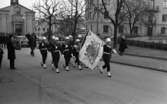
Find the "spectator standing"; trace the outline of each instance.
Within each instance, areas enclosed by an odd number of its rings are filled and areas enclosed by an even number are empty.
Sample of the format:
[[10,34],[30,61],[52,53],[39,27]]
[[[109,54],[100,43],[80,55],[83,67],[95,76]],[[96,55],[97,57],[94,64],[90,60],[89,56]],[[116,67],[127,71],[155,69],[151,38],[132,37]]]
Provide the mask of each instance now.
[[4,53],[2,48],[0,46],[0,68],[1,70],[1,66],[3,57],[3,53]]
[[122,56],[124,54],[126,47],[127,49],[127,44],[125,35],[122,35],[119,39],[119,54]]
[[14,36],[12,34],[11,36],[10,34],[9,39],[7,43],[8,57],[8,58],[10,62],[10,69],[12,70],[16,69],[15,66],[15,61],[16,57],[15,52],[14,40]]

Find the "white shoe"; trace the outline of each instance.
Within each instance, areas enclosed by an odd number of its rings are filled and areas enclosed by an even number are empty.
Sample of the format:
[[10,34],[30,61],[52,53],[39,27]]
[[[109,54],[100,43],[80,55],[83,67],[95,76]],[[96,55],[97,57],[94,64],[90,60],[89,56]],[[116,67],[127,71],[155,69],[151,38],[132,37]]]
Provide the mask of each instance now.
[[60,73],[59,69],[57,67],[56,72],[56,73]]
[[111,72],[107,72],[107,76],[110,77],[111,77]]
[[54,68],[54,64],[52,62],[51,67]]
[[82,70],[82,68],[80,64],[79,66],[79,70]]
[[46,64],[43,64],[43,68],[46,69],[47,68]]
[[69,67],[67,65],[66,67],[66,71],[69,71]]

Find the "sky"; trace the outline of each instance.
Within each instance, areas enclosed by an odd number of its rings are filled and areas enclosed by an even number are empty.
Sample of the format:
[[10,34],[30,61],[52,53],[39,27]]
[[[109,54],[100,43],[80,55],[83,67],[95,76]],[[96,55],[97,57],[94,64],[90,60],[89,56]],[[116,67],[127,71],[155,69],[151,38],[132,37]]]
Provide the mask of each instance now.
[[[20,4],[30,9],[32,9],[33,4],[37,1],[39,0],[19,0],[19,4]],[[2,8],[10,5],[10,0],[0,0],[0,8]]]

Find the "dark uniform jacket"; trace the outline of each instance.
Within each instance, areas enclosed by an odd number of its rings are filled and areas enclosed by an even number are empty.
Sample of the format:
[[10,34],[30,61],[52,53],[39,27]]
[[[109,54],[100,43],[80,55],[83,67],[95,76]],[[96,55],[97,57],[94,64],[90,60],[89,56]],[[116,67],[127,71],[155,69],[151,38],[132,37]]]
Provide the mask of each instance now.
[[127,43],[125,39],[121,38],[120,37],[119,44],[119,51],[123,52],[127,47]]
[[63,53],[66,57],[67,56],[71,57],[72,51],[72,47],[70,45],[66,44],[64,47]]
[[45,42],[41,42],[39,45],[40,52],[43,53],[47,53],[47,44]]
[[112,51],[112,48],[108,45],[105,44],[103,48],[104,52],[103,54],[107,55],[111,55]]

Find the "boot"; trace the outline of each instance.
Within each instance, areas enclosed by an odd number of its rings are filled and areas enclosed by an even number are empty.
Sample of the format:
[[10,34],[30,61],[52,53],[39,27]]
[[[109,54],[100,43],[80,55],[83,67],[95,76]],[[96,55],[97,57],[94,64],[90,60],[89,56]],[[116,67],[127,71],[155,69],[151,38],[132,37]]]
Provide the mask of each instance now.
[[57,67],[56,72],[56,73],[60,73],[59,69]]
[[47,68],[46,64],[43,64],[43,68],[46,69]]

